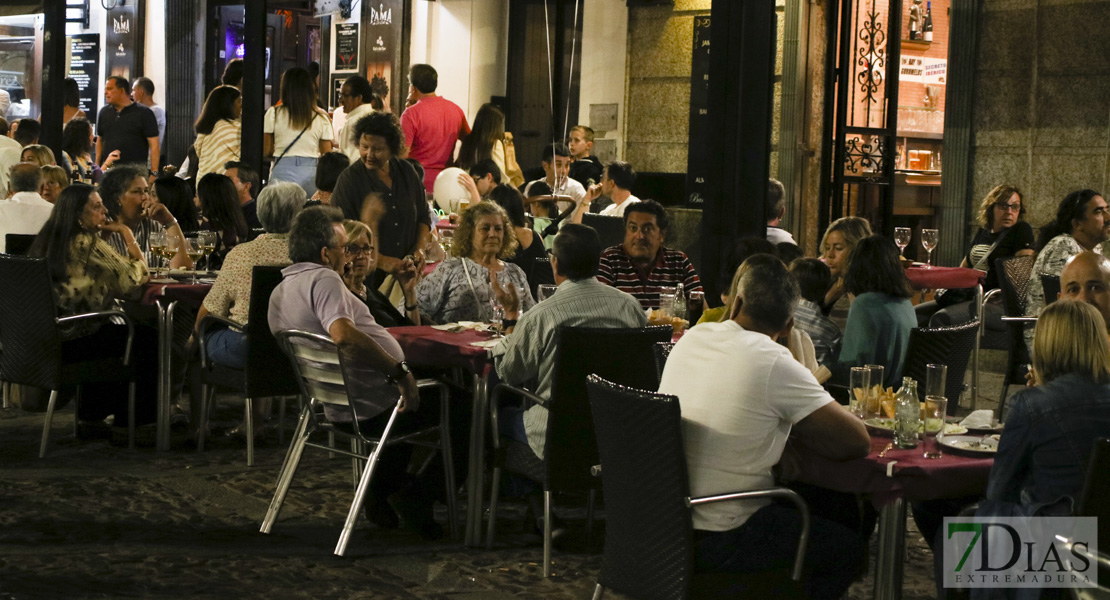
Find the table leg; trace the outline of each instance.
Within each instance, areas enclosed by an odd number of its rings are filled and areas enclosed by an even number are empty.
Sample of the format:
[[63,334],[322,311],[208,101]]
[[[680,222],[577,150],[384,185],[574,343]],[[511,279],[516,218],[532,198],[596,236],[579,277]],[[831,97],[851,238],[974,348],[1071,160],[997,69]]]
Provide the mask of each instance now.
[[170,406],[172,382],[172,352],[174,312],[177,302],[173,301],[163,308],[158,302],[159,322],[159,369],[157,403],[156,448],[160,451],[167,451],[170,447]]
[[488,413],[488,374],[475,375],[473,389],[472,422],[471,420],[467,488],[467,514],[464,541],[465,546],[477,546],[481,544],[483,505],[484,463],[484,438]]
[[879,536],[873,596],[876,600],[900,600],[902,591],[907,511],[904,499],[899,498],[881,508],[880,512],[878,532]]

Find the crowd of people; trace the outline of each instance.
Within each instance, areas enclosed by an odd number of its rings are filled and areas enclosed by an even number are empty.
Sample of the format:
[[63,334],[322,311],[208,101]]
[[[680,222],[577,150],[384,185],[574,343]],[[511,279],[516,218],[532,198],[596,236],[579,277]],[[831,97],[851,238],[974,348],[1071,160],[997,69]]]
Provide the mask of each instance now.
[[[330,421],[378,429],[382,403],[400,402],[405,416],[401,431],[429,418],[403,353],[387,327],[499,319],[508,335],[492,350],[497,377],[509,383],[532,383],[539,397],[550,398],[558,328],[568,326],[634,328],[646,326],[648,310],[668,309],[661,299],[679,287],[691,302],[701,302],[702,280],[687,255],[665,245],[671,220],[661,203],[635,197],[636,169],[620,160],[604,164],[591,154],[594,130],[580,125],[569,130],[567,142],[546,145],[536,177],[528,181],[515,158],[502,111],[487,103],[470,124],[459,106],[436,94],[438,75],[430,65],[413,65],[406,108],[399,117],[387,111],[367,79],[355,75],[343,82],[335,115],[317,106],[317,85],[307,69],[291,68],[281,76],[280,101],[265,112],[263,150],[269,161],[266,178],[241,160],[242,83],[234,62],[203,104],[187,164],[162,174],[165,118],[150,80],[110,77],[95,128],[68,99],[61,156],[37,143],[40,124],[29,118],[0,128],[0,183],[11,193],[0,205],[0,253],[7,234],[34,235],[29,254],[47,259],[60,315],[99,310],[136,298],[154,267],[193,268],[188,238],[206,230],[216,237],[208,268],[221,269],[196,316],[192,337],[178,349],[186,364],[208,314],[246,325],[253,266],[282,266],[283,280],[271,298],[268,320],[272,331],[294,328],[328,335],[356,361],[354,411],[326,407]],[[784,186],[773,179],[767,188],[767,238],[739,240],[725,260],[718,280],[731,283],[720,298],[705,299],[703,319],[675,344],[658,390],[680,398],[692,492],[696,495],[768,487],[791,444],[838,461],[864,456],[871,450],[865,426],[839,407],[828,389],[846,385],[851,366],[884,365],[884,386],[899,385],[913,328],[953,325],[981,317],[1000,328],[1000,306],[979,307],[959,295],[915,307],[898,248],[861,217],[841,217],[823,233],[820,257],[805,256],[783,224]],[[1069,193],[1035,244],[1018,188],[1001,184],[985,196],[976,219],[980,227],[961,265],[986,271],[986,289],[999,287],[996,259],[1036,254],[1026,307],[1040,321],[1027,332],[1032,357],[1031,388],[1015,397],[981,512],[1003,514],[1058,514],[1078,492],[1093,437],[1110,432],[1110,262],[1099,253],[1110,232],[1106,200],[1092,189]],[[698,570],[744,572],[791,561],[790,533],[800,527],[800,515],[777,504],[730,502],[694,510]],[[839,597],[858,576],[875,512],[850,510],[856,501],[820,491],[807,560],[806,589],[812,597]],[[404,473],[409,454],[390,448],[364,507],[368,518],[380,527],[408,526],[431,540],[443,534],[431,515],[432,488]],[[465,170],[458,182],[473,199],[468,209],[450,217],[453,237],[443,257],[440,220],[428,201],[440,173],[452,165]],[[154,421],[157,332],[148,314],[135,339],[141,371],[137,423]],[[547,409],[539,405],[527,410],[505,409],[499,433],[544,455]],[[78,358],[123,344],[126,328],[106,323],[65,330],[64,356]],[[77,416],[81,436],[128,410],[116,388],[105,384],[86,391]],[[204,336],[206,359],[235,369],[246,366],[246,337],[233,328],[212,328]],[[621,220],[624,240],[606,249],[596,231],[580,223],[588,212]],[[930,518],[952,507],[914,507],[927,537],[936,530]],[[1044,297],[1041,273],[1061,276],[1060,300]],[[558,291],[538,303],[537,284],[552,279]],[[836,305],[848,308],[843,327],[830,314]],[[757,559],[742,550],[770,539]],[[254,420],[265,420],[270,408],[259,401]],[[169,248],[161,256],[150,252],[154,239]],[[199,423],[198,402],[191,402],[193,426]]]

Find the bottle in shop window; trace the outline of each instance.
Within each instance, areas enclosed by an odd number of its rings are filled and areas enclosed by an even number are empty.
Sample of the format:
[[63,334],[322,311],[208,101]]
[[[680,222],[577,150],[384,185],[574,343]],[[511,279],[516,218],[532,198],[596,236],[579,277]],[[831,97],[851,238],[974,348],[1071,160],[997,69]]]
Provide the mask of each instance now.
[[921,37],[921,24],[922,20],[921,9],[921,0],[914,0],[909,9],[909,34],[908,39],[913,40],[919,40]]
[[924,40],[928,42],[931,42],[933,38],[933,25],[931,13],[931,1],[928,0],[922,28]]

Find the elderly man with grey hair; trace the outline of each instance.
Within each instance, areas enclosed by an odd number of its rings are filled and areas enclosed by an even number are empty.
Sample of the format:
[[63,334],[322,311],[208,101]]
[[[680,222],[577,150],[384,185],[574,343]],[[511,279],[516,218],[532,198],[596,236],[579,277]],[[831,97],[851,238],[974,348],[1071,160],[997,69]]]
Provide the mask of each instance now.
[[[661,378],[659,393],[675,395],[680,400],[691,496],[704,496],[774,487],[772,469],[783,457],[788,441],[805,446],[809,452],[837,461],[867,456],[871,441],[861,421],[842,409],[806,368],[775,340],[789,332],[800,289],[784,265],[774,256],[760,254],[747,259],[738,272],[737,299],[728,318],[720,323],[704,323],[688,331],[673,348]],[[803,517],[794,509],[765,501],[734,501],[709,504],[694,508],[695,569],[705,572],[747,573],[789,565],[793,561]],[[864,547],[854,530],[814,515],[805,560],[807,570],[804,583],[807,598],[840,598],[853,581]],[[746,551],[758,545],[759,552]]]
[[[330,337],[343,353],[347,390],[355,410],[328,404],[324,406],[326,418],[341,429],[351,428],[355,416],[359,416],[358,430],[365,432],[381,432],[392,412],[383,409],[397,399],[401,413],[392,427],[395,436],[414,431],[435,411],[419,411],[420,401],[415,378],[410,372],[399,344],[374,318],[365,303],[348,290],[340,275],[349,260],[348,237],[342,225],[343,214],[335,207],[315,206],[303,210],[296,219],[290,233],[289,256],[294,264],[282,270],[283,279],[271,296],[268,317],[269,327],[275,334],[284,330],[300,330]],[[380,528],[396,528],[402,518],[407,527],[427,539],[441,538],[444,530],[433,518],[429,474],[412,477],[406,473],[412,446],[400,443],[385,448],[379,458],[378,469],[369,486],[369,495],[364,505],[368,518]]]
[[6,252],[6,234],[38,234],[52,212],[53,205],[42,198],[38,191],[43,180],[39,166],[31,163],[18,163],[11,167],[9,183],[11,197],[6,200],[0,200],[0,252]]

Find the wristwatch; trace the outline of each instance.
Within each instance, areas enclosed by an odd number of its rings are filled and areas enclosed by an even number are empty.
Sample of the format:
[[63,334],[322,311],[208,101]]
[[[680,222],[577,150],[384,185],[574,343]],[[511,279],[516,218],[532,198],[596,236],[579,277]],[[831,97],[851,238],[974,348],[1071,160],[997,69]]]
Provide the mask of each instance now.
[[411,371],[406,361],[402,360],[395,368],[393,373],[386,377],[388,384],[395,384],[407,375],[411,373]]

